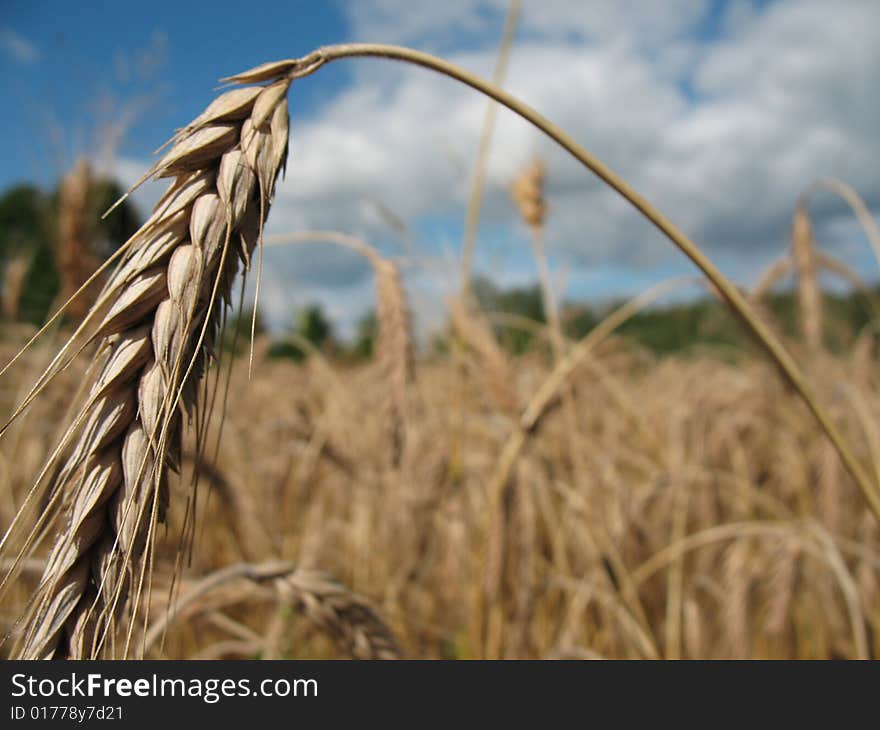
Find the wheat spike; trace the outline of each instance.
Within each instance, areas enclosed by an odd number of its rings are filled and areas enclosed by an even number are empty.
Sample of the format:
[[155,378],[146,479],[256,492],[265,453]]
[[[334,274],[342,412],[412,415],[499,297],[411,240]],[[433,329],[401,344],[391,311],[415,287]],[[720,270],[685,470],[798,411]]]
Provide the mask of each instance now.
[[375,611],[360,597],[353,593],[324,573],[301,569],[282,580],[293,592],[297,606],[312,623],[329,634],[345,654],[355,659],[378,659],[391,660],[401,658],[401,651],[393,634]]
[[[60,301],[67,301],[81,288],[98,265],[91,248],[92,223],[89,206],[89,196],[92,186],[91,168],[86,158],[80,158],[61,183],[59,196],[57,266],[60,279]],[[70,301],[67,311],[68,317],[79,322],[88,312],[91,302],[87,291]]]
[[268,81],[266,86],[235,88],[218,97],[201,115],[173,138],[171,148],[144,177],[173,178],[172,184],[142,228],[128,242],[125,257],[110,278],[85,322],[98,322],[93,338],[98,340],[99,365],[80,412],[63,440],[73,446],[49,488],[69,505],[41,581],[27,613],[14,654],[20,658],[87,657],[107,654],[105,639],[113,637],[124,618],[124,606],[138,604],[130,589],[141,590],[157,523],[164,518],[167,470],[177,466],[184,414],[193,415],[199,381],[210,360],[215,332],[241,259],[247,261],[261,234],[277,177],[286,160],[288,143],[287,78],[249,71],[235,78],[241,83]]
[[807,346],[813,350],[821,349],[823,329],[823,315],[821,294],[817,281],[817,260],[811,222],[805,205],[802,203],[797,206],[793,217],[791,237],[792,255],[797,277],[797,292],[800,309],[802,333]]
[[543,225],[546,214],[546,205],[543,192],[545,173],[545,167],[542,160],[536,159],[522,171],[512,184],[510,192],[524,222],[531,228],[539,228]]
[[246,580],[253,586],[268,583],[273,585],[282,603],[289,605],[304,616],[314,627],[328,635],[337,645],[341,653],[353,659],[399,659],[403,655],[392,631],[365,599],[353,592],[324,572],[299,568],[290,563],[281,561],[270,561],[263,563],[241,563],[227,566],[202,577],[184,592],[162,614],[146,633],[145,646],[149,649],[161,641],[168,629],[185,610],[212,592],[235,581]]
[[398,267],[390,260],[377,258],[373,262],[376,280],[378,332],[378,356],[381,367],[389,386],[388,412],[389,416],[391,449],[391,460],[394,467],[399,465],[404,451],[408,410],[407,403],[408,387],[414,377],[414,351],[412,342],[410,314]]

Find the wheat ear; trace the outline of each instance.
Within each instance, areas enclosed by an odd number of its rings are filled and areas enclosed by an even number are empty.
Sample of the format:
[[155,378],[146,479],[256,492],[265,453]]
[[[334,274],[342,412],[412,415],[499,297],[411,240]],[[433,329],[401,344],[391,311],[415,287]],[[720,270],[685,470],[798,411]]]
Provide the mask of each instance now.
[[61,282],[60,301],[65,301],[73,297],[67,310],[67,316],[74,321],[80,321],[88,311],[91,303],[88,290],[75,298],[74,296],[98,265],[91,249],[91,219],[89,207],[89,196],[92,186],[92,174],[90,165],[85,158],[80,158],[61,183],[59,197],[58,222],[57,267]]
[[399,269],[394,262],[386,259],[380,259],[374,262],[377,305],[377,317],[379,324],[377,352],[380,366],[389,386],[389,397],[386,408],[388,422],[390,426],[391,462],[394,467],[399,466],[405,452],[407,427],[409,410],[407,397],[410,383],[414,380],[415,364],[412,334],[411,316]]
[[[201,115],[174,136],[170,149],[144,177],[173,178],[172,184],[142,228],[129,241],[126,254],[86,319],[100,321],[94,333],[101,362],[83,405],[60,445],[72,444],[69,455],[49,485],[52,495],[61,495],[68,508],[41,581],[24,620],[14,654],[20,658],[87,657],[106,654],[105,640],[114,636],[126,605],[139,605],[128,597],[132,588],[142,591],[156,525],[164,517],[167,470],[177,465],[183,414],[194,414],[199,381],[212,355],[212,345],[221,317],[221,302],[227,299],[241,258],[246,264],[261,234],[277,176],[286,161],[288,143],[287,80],[285,64],[268,64],[228,79],[237,86],[216,99]],[[238,86],[265,82],[263,86]]]
[[392,631],[365,599],[349,590],[324,572],[298,568],[290,563],[272,561],[258,564],[244,563],[227,566],[201,578],[168,607],[146,634],[145,647],[149,649],[159,643],[174,621],[205,596],[221,586],[243,579],[257,585],[268,583],[274,585],[279,597],[307,619],[312,625],[332,638],[342,653],[353,659],[379,659],[390,660],[402,658],[402,652]]
[[294,597],[296,607],[316,626],[330,635],[345,654],[355,659],[377,659],[390,660],[402,658],[401,650],[392,632],[368,603],[326,574],[318,571],[298,570],[282,581]]
[[791,237],[792,255],[797,277],[797,292],[800,310],[802,334],[805,342],[810,349],[815,351],[821,348],[823,331],[823,312],[822,299],[817,280],[817,272],[818,266],[812,227],[806,205],[802,202],[797,205],[793,218]]
[[543,160],[536,159],[522,171],[512,184],[510,192],[524,222],[530,230],[532,251],[538,271],[544,314],[549,328],[556,362],[564,356],[565,346],[558,308],[551,282],[544,241],[544,227],[547,210],[544,188],[546,172]]

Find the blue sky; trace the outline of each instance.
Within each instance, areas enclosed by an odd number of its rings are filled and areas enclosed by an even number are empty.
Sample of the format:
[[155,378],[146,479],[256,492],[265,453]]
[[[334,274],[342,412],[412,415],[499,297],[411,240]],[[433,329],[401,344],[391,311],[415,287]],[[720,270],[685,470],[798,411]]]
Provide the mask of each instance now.
[[[681,225],[732,277],[745,284],[785,249],[792,206],[800,191],[815,178],[834,174],[856,186],[876,214],[880,207],[880,98],[876,93],[880,56],[880,4],[870,0],[829,3],[822,0],[658,0],[524,0],[506,86],[565,128]],[[149,165],[151,152],[213,99],[218,78],[268,60],[300,55],[321,44],[355,40],[401,43],[441,54],[485,76],[491,75],[508,0],[362,0],[347,2],[80,3],[0,0],[0,84],[12,110],[0,141],[0,190],[23,180],[50,186],[77,155],[88,153],[128,183]],[[375,60],[336,63],[295,85],[291,93],[292,159],[269,223],[273,233],[325,227],[364,236],[388,255],[400,256],[416,312],[424,330],[442,320],[442,299],[455,289],[464,207],[485,101],[430,74]],[[634,293],[669,276],[692,272],[688,263],[635,214],[525,124],[502,111],[493,142],[476,266],[506,284],[531,283],[535,277],[528,241],[506,191],[517,171],[537,155],[547,162],[547,244],[560,296],[599,299]],[[268,251],[264,305],[273,323],[290,321],[292,308],[319,300],[345,331],[373,299],[369,269],[352,254],[320,245]],[[878,265],[844,205],[825,194],[812,205],[819,243],[873,280]],[[132,121],[116,144],[106,145],[108,123],[129,112]],[[379,211],[387,207],[410,228],[409,240],[403,242]],[[146,210],[162,188],[148,185],[135,199]]]
[[[119,107],[134,97],[149,96],[149,105],[123,140],[118,152],[129,157],[147,157],[182,119],[194,117],[213,97],[218,77],[263,61],[296,55],[319,45],[344,40],[348,32],[345,17],[337,5],[303,0],[260,4],[267,12],[253,14],[248,3],[225,2],[200,3],[159,0],[144,3],[96,2],[63,2],[0,0],[3,51],[0,55],[0,80],[3,95],[17,111],[7,122],[7,132],[1,143],[3,164],[0,173],[0,188],[24,179],[49,184],[56,178],[56,153],[48,139],[56,122],[72,128],[64,153],[78,155],[76,136],[95,124],[95,107],[103,96],[113,95]],[[298,101],[304,108],[314,105],[321,90],[312,85]],[[331,69],[326,80],[334,89],[345,69]],[[141,68],[147,54],[150,58],[149,68]]]

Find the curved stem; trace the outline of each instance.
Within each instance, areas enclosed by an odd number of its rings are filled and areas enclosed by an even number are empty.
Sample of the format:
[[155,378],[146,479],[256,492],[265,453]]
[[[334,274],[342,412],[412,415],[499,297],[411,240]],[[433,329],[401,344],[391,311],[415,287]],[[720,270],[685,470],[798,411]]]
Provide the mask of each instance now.
[[[481,211],[484,188],[492,137],[495,125],[497,105],[490,101],[485,113],[473,174],[464,227],[461,258],[461,279],[460,288],[462,297],[466,302],[469,298],[473,264],[473,258]],[[521,7],[521,0],[512,0],[506,18],[492,82],[496,87],[501,87],[505,77]]]
[[811,184],[802,195],[807,200],[818,191],[828,191],[836,194],[846,202],[857,218],[868,240],[878,264],[880,264],[880,231],[873,217],[861,197],[855,189],[837,178],[830,177],[820,179]]
[[266,235],[263,240],[264,244],[274,246],[288,244],[326,242],[341,246],[354,251],[359,254],[374,266],[383,260],[378,251],[361,239],[353,235],[333,230],[307,230],[289,233]]
[[361,57],[376,57],[396,60],[424,67],[456,80],[494,99],[542,131],[624,198],[668,238],[701,270],[768,353],[781,372],[799,394],[835,447],[845,467],[859,487],[875,518],[880,522],[880,496],[865,470],[857,460],[839,431],[818,401],[801,370],[782,344],[752,309],[738,289],[725,277],[694,243],[665,216],[609,168],[579,144],[564,131],[526,104],[501,89],[456,65],[437,57],[408,48],[381,44],[342,44],[322,47],[305,57],[291,62],[290,78],[309,75],[326,63],[346,58]]

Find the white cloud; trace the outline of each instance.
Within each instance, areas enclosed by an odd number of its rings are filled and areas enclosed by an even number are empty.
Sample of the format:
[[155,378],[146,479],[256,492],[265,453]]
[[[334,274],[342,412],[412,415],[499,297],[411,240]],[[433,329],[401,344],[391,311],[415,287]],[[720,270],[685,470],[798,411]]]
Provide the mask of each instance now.
[[20,34],[9,27],[0,27],[0,50],[12,58],[19,63],[28,64],[36,62],[40,59],[40,52],[36,45]]
[[[564,128],[651,200],[735,277],[749,278],[785,248],[792,205],[803,188],[818,176],[839,175],[855,186],[876,210],[880,207],[880,99],[875,90],[880,58],[880,5],[870,0],[829,3],[822,0],[781,0],[764,7],[745,0],[730,2],[719,20],[710,24],[708,0],[672,0],[668,3],[526,0],[506,87]],[[455,229],[431,223],[462,220],[472,164],[486,103],[479,95],[426,71],[380,61],[347,61],[353,81],[310,118],[298,117],[293,86],[292,158],[270,219],[270,232],[329,227],[360,235],[393,253],[393,232],[377,218],[373,201],[386,205],[411,226],[422,230],[422,251],[436,258],[442,245],[423,232],[440,228],[455,251]],[[611,272],[621,284],[690,269],[684,259],[632,209],[522,121],[503,111],[499,116],[488,173],[479,261],[483,268],[497,263],[498,247],[486,247],[487,230],[495,240],[507,240],[502,261],[509,280],[522,279],[529,265],[526,238],[505,191],[516,171],[535,154],[548,160],[548,246],[557,264],[571,271],[570,281],[590,284],[596,272]],[[342,6],[349,15],[352,39],[407,43],[441,51],[452,60],[487,77],[491,75],[507,0],[465,0],[417,4],[404,0],[367,0]],[[266,274],[267,299],[285,296],[297,280],[297,298],[312,297],[331,303],[348,322],[369,299],[369,271],[352,280],[348,298],[331,289],[327,267],[335,256],[315,248],[292,264],[281,262]],[[822,244],[844,251],[853,234],[842,206],[826,201],[813,207]],[[429,319],[439,306],[440,292],[425,272],[408,276],[409,288],[426,298],[420,309]],[[321,71],[306,83],[320,84]]]
[[[596,3],[525,0],[520,36],[511,61],[508,87],[583,142],[709,248],[739,244],[753,251],[782,244],[791,205],[801,188],[816,176],[834,173],[846,176],[874,202],[880,195],[874,172],[880,159],[876,130],[880,117],[873,72],[880,64],[880,12],[874,3],[778,2],[759,12],[749,3],[731,3],[721,25],[722,38],[705,41],[695,32],[708,10],[708,3]],[[411,221],[423,216],[461,213],[469,169],[485,104],[480,98],[422,70],[402,71],[388,65],[355,70],[356,83],[325,109],[318,119],[294,120],[295,150],[282,205],[300,209],[291,219],[349,226],[363,224],[358,201],[376,196]],[[519,165],[535,152],[550,160],[551,241],[577,258],[641,258],[649,247],[664,247],[660,240],[644,241],[649,230],[632,219],[634,215],[525,125],[502,113],[494,141],[487,202],[488,221],[512,215],[503,190]],[[467,2],[414,7],[408,2],[357,3],[353,8],[353,36],[396,41],[441,36],[448,28],[470,30],[500,27],[505,3]],[[482,47],[451,55],[454,60],[487,76],[492,72],[496,38],[483,36]],[[685,91],[691,81],[696,99]]]

